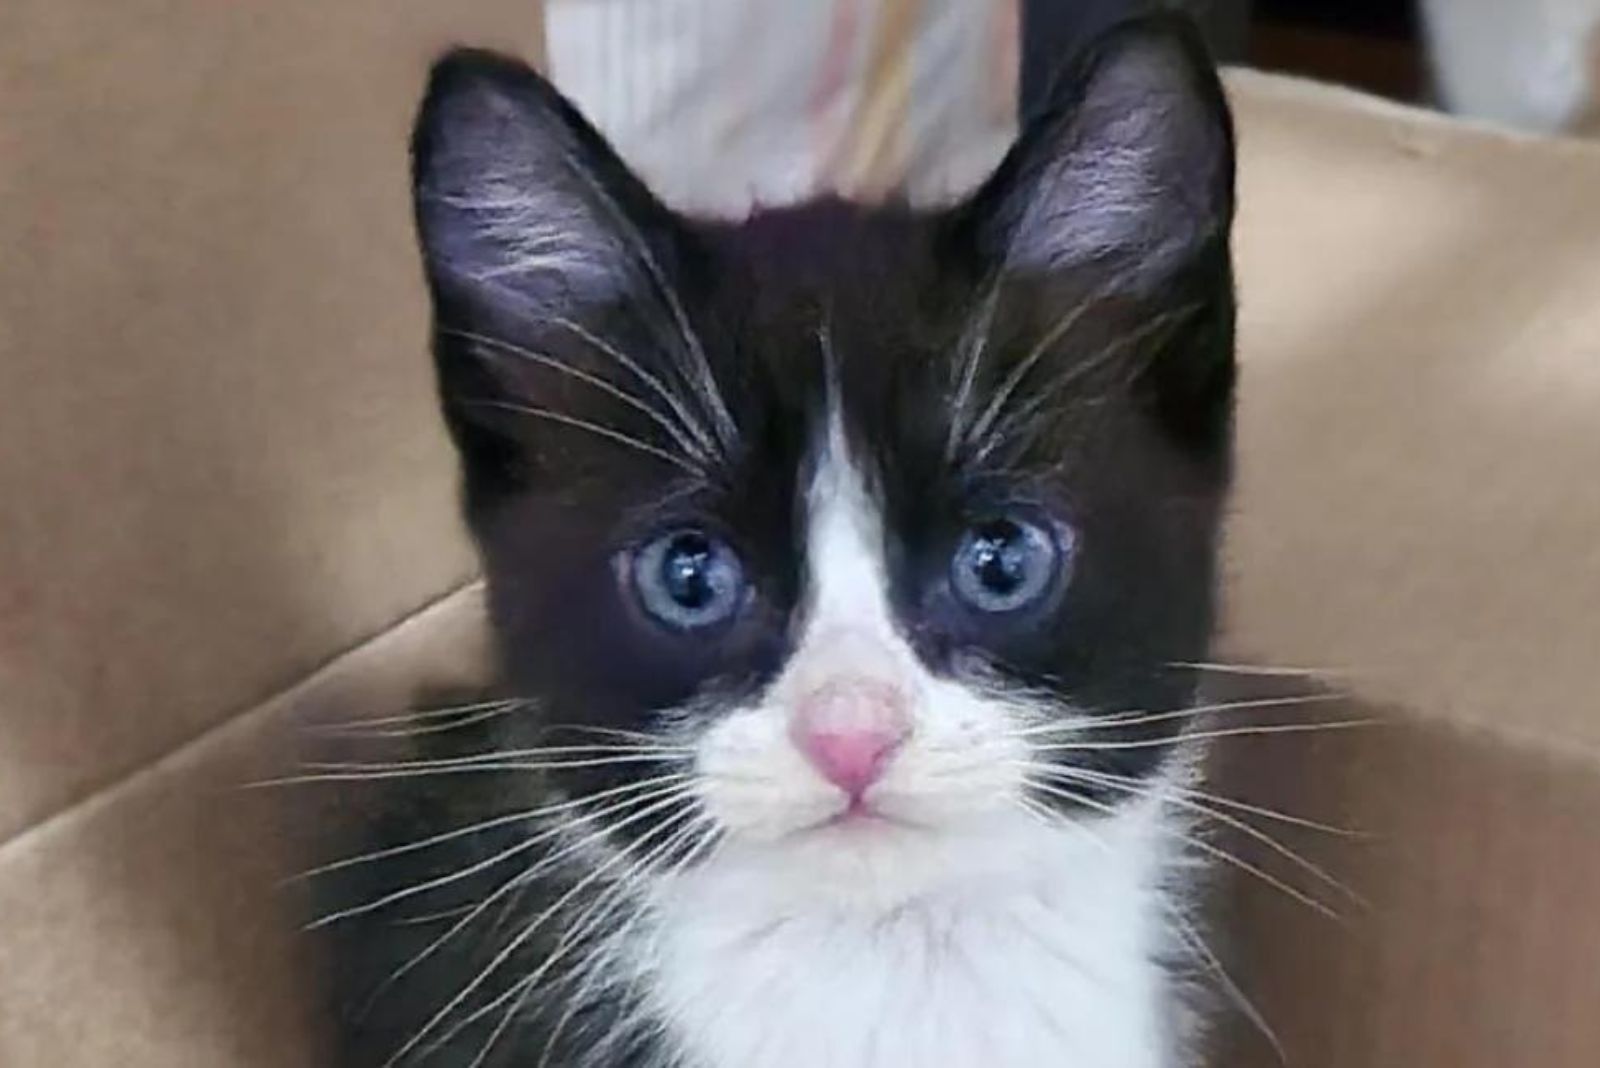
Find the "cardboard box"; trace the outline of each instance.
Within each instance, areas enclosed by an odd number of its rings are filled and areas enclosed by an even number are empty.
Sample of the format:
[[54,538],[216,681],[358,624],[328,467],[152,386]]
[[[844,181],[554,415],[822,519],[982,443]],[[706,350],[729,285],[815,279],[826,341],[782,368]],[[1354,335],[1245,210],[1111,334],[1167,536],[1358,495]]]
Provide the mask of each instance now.
[[[311,968],[285,888],[306,812],[244,784],[283,770],[298,716],[402,709],[420,686],[474,679],[482,668],[472,557],[455,520],[452,459],[435,414],[405,190],[404,132],[427,59],[457,39],[538,53],[538,19],[515,0],[129,4],[15,0],[0,11],[0,892],[0,1064],[8,1068],[300,1068],[319,1063]],[[1228,661],[1329,668],[1379,729],[1241,740],[1220,754],[1218,791],[1364,832],[1358,840],[1297,831],[1291,842],[1366,899],[1335,924],[1254,876],[1228,898],[1217,945],[1235,982],[1275,1031],[1293,1068],[1591,1066],[1600,1050],[1600,716],[1593,685],[1600,611],[1600,150],[1584,144],[1517,138],[1278,78],[1241,73],[1231,80],[1241,128],[1242,469],[1228,543]],[[1218,1064],[1276,1064],[1272,1048],[1241,1023]],[[1258,866],[1308,892],[1307,873],[1266,848]]]

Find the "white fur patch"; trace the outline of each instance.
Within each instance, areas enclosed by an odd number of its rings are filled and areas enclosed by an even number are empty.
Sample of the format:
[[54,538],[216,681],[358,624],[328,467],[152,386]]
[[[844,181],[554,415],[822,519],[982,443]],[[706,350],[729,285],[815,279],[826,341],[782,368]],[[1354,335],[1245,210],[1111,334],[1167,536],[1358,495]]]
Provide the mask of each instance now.
[[1054,1064],[1099,1068],[1165,1068],[1175,1062],[1165,979],[1152,959],[1162,937],[1158,882],[1163,844],[1155,812],[1143,805],[1075,834],[1004,814],[925,838],[913,834],[857,845],[855,879],[919,889],[895,908],[882,908],[862,887],[826,882],[819,872],[844,873],[839,854],[851,848],[824,835],[796,843],[731,844],[716,860],[664,891],[658,904],[659,938],[654,950],[655,997],[692,1068],[1038,1068]]
[[[699,742],[701,800],[727,836],[707,862],[653,890],[654,933],[637,947],[654,1004],[685,1068],[1042,1068],[1166,1068],[1176,1062],[1169,985],[1154,957],[1165,947],[1166,907],[1160,896],[1172,847],[1159,806],[1147,800],[1077,824],[1048,825],[1022,807],[1024,743],[1014,732],[1030,723],[1030,708],[927,673],[894,625],[887,594],[877,511],[835,432],[810,495],[809,594],[799,646],[787,668],[760,700],[721,719]],[[883,822],[829,824],[849,803],[797,751],[786,730],[793,695],[836,672],[868,673],[910,695],[913,733],[866,796]]]

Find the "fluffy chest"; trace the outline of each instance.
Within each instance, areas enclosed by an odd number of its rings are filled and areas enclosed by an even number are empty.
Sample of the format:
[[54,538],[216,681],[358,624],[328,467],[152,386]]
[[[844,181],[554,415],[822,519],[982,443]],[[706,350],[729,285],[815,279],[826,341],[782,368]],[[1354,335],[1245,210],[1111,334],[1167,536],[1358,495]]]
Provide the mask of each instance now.
[[[1174,1064],[1170,989],[1158,962],[1168,905],[1160,897],[1161,850],[1135,813],[1100,828],[1095,839],[987,827],[930,862],[956,865],[934,891],[896,904],[862,898],[857,907],[839,908],[834,894],[811,907],[796,887],[815,882],[820,867],[828,877],[852,874],[822,858],[730,857],[679,889],[662,909],[653,980],[659,1009],[687,1068],[902,1068],[1038,1068],[1055,1065],[1095,1068],[1166,1068]],[[908,857],[886,856],[879,871],[865,865],[853,873],[862,880],[908,878],[926,887],[931,872]],[[968,853],[971,871],[960,870],[961,854]]]

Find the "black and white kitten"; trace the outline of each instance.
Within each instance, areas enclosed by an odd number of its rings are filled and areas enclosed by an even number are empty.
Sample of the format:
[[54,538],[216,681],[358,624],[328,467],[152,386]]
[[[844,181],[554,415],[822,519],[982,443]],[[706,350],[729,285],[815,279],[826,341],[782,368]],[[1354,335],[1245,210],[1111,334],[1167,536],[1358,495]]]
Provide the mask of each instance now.
[[759,212],[743,223],[686,220],[663,207],[551,86],[515,60],[461,51],[437,65],[415,128],[415,208],[436,317],[435,348],[445,414],[463,460],[467,517],[480,544],[508,702],[423,732],[374,857],[346,866],[341,974],[349,1001],[344,1054],[349,1065],[637,1066],[641,1068],[1164,1068],[1188,1062],[1193,1021],[1177,990],[1192,879],[1160,791],[1194,775],[1197,743],[1182,736],[1213,625],[1215,539],[1229,474],[1234,304],[1228,253],[1234,167],[1230,121],[1217,78],[1187,25],[1161,16],[1118,26],[1079,62],[991,179],[965,202],[935,213],[825,201]]

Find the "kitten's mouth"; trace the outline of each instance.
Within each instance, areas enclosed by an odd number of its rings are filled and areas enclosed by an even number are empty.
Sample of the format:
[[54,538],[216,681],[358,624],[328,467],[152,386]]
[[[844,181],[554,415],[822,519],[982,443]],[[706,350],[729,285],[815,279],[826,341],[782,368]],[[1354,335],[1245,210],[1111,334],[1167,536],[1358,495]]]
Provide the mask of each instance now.
[[880,805],[869,800],[857,797],[851,799],[845,808],[802,829],[799,834],[809,834],[833,831],[842,831],[853,834],[887,830],[927,830],[928,828],[904,817],[887,811]]
[[821,826],[828,827],[860,826],[891,821],[872,805],[864,800],[857,798],[850,801],[846,809],[825,820]]

